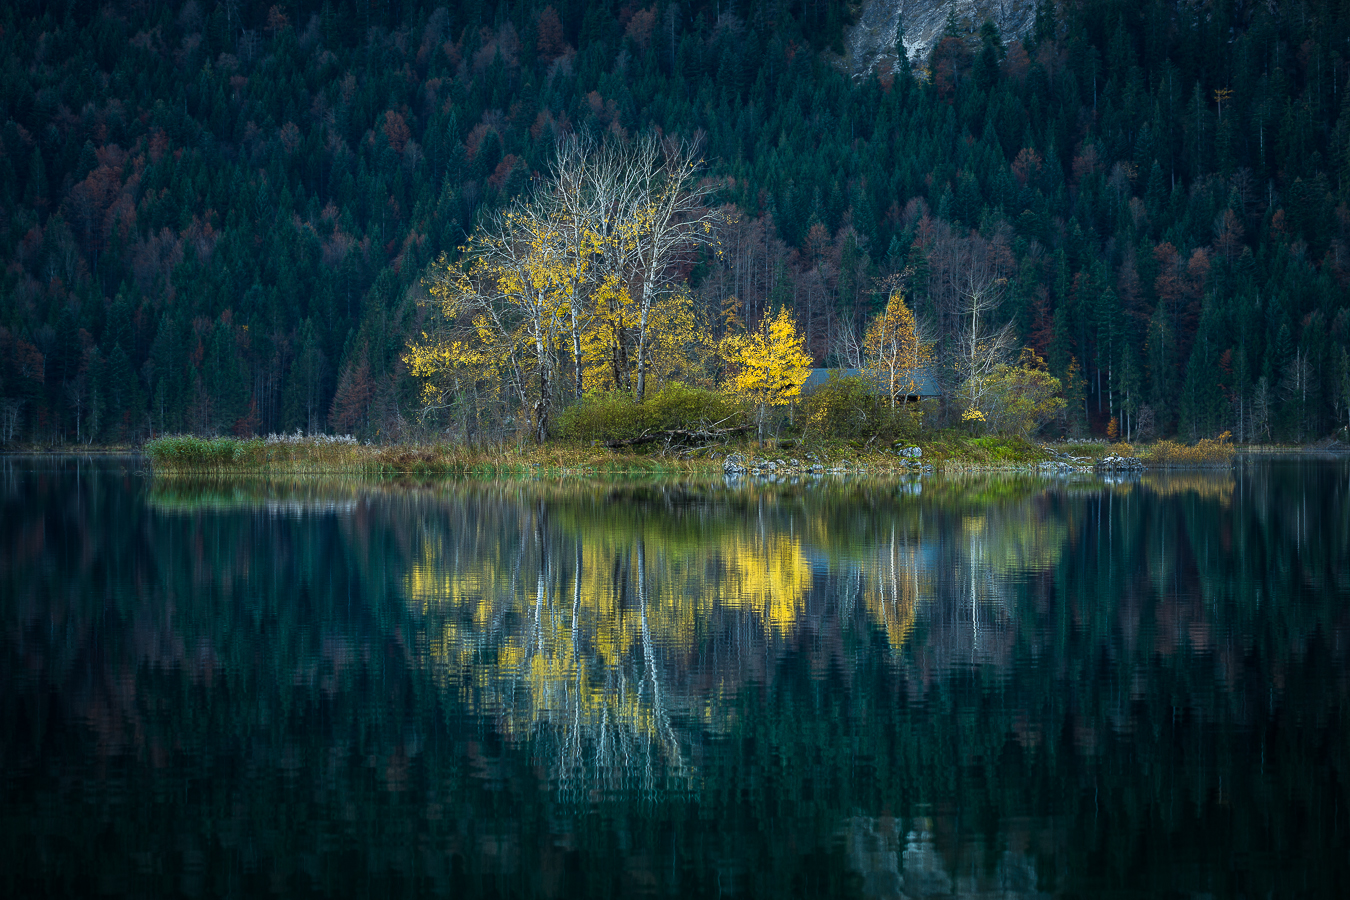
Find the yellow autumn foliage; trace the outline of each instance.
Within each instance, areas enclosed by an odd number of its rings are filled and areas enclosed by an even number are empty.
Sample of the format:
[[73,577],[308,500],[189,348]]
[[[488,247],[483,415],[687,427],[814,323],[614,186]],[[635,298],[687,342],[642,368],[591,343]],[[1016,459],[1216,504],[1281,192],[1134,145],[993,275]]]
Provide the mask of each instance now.
[[783,406],[800,396],[802,386],[809,376],[812,361],[790,311],[784,307],[775,315],[766,318],[761,330],[754,333],[735,333],[723,338],[719,351],[731,370],[725,386],[735,395],[755,405],[758,410],[758,433],[762,442],[767,409],[773,406]]
[[920,382],[931,363],[931,346],[920,338],[913,315],[900,291],[890,294],[886,308],[871,321],[863,340],[864,369],[892,405],[919,392]]
[[428,284],[434,326],[408,346],[404,359],[423,386],[424,414],[453,409],[467,423],[471,420],[505,438],[508,422],[521,434],[527,420],[533,437],[541,443],[550,432],[553,413],[590,392],[631,391],[638,400],[672,380],[706,385],[714,349],[683,281],[698,248],[715,245],[714,214],[703,205],[709,188],[693,180],[698,166],[689,147],[651,140],[597,147],[575,139],[562,145],[547,182],[531,195],[479,227],[462,252],[462,266],[443,257],[431,268]]

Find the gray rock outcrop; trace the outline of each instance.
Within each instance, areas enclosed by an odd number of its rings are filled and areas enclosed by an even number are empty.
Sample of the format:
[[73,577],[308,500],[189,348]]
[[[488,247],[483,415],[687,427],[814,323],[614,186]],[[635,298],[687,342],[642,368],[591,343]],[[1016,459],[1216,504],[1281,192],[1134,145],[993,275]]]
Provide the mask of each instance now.
[[904,42],[909,58],[921,69],[931,48],[940,40],[950,11],[965,33],[975,34],[984,21],[991,20],[999,27],[1004,44],[1030,30],[1035,18],[1035,0],[863,0],[858,22],[848,30],[845,38],[846,50],[845,66],[854,74],[864,73],[884,63],[888,68],[896,61],[895,42],[898,25],[903,17],[905,31]]
[[1135,457],[1128,457],[1111,455],[1099,460],[1094,467],[1097,472],[1108,474],[1126,472],[1137,472],[1144,470],[1144,465],[1141,460]]

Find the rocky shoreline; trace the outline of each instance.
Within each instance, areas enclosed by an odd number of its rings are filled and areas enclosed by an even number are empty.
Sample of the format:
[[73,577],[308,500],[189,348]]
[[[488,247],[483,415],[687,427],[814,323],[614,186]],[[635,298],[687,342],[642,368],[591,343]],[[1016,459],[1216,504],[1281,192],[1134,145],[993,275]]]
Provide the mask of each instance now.
[[923,452],[920,447],[912,446],[893,451],[894,459],[886,458],[884,465],[872,460],[870,464],[847,461],[823,461],[814,453],[805,453],[805,458],[767,459],[736,453],[729,454],[722,462],[723,475],[730,477],[792,477],[874,473],[899,474],[930,474],[934,472],[934,466],[923,461]]
[[1046,449],[1051,459],[1024,463],[978,464],[947,460],[937,465],[925,461],[922,448],[913,445],[888,452],[879,461],[876,456],[855,460],[822,460],[814,453],[804,454],[804,458],[763,458],[739,452],[732,453],[721,461],[722,474],[728,478],[752,478],[775,479],[851,475],[919,476],[933,474],[940,468],[946,471],[987,471],[1022,472],[1054,476],[1079,475],[1124,476],[1141,474],[1151,467],[1138,457],[1114,455],[1100,458],[1074,456]]

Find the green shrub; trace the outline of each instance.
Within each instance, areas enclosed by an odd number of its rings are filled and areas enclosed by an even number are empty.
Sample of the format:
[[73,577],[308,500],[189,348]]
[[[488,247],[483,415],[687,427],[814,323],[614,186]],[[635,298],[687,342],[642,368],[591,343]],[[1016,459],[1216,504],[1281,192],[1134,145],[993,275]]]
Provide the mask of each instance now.
[[984,423],[983,427],[1005,434],[1029,438],[1054,419],[1066,408],[1061,381],[1046,369],[1044,361],[1030,348],[1024,348],[1016,365],[1002,364],[996,367],[990,375],[982,379],[983,401],[978,409],[968,409],[963,415],[963,422]]
[[832,376],[826,382],[800,401],[801,422],[804,435],[817,438],[867,440],[874,437],[885,440],[913,437],[918,432],[922,417],[922,404],[904,403],[892,406],[888,399],[877,392],[867,379],[856,376]]
[[671,382],[644,402],[647,425],[650,430],[674,430],[695,431],[733,426],[744,421],[744,411],[740,403],[724,394],[716,391],[688,386],[678,382]]
[[978,461],[993,464],[1016,464],[1042,459],[1043,455],[1039,448],[1020,434],[1008,435],[986,436],[970,438],[966,445],[968,454]]
[[580,401],[566,408],[558,418],[559,429],[563,437],[580,441],[599,441],[622,440],[636,437],[642,433],[644,427],[642,410],[630,394],[620,391],[589,394]]
[[655,439],[672,431],[693,432],[715,428],[722,429],[740,424],[744,418],[743,410],[734,400],[718,392],[671,382],[639,404],[629,393],[616,391],[590,395],[564,410],[559,417],[559,428],[563,437],[578,441],[627,441],[650,435]]

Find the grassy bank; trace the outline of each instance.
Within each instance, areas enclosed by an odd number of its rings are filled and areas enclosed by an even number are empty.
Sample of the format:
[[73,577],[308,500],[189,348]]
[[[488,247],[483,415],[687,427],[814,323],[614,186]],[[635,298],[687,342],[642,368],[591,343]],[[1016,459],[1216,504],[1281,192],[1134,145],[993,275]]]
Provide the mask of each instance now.
[[933,431],[912,443],[923,451],[919,460],[900,455],[905,443],[882,447],[869,443],[843,441],[803,443],[792,441],[717,446],[676,452],[643,454],[558,442],[542,446],[471,448],[455,445],[368,445],[350,438],[325,436],[248,439],[169,436],[146,443],[144,450],[156,475],[266,474],[271,475],[328,474],[375,476],[507,475],[613,473],[652,474],[720,474],[723,460],[733,453],[745,460],[776,461],[794,468],[817,465],[854,471],[879,473],[911,470],[918,464],[947,469],[990,468],[1021,468],[1068,457],[1085,466],[1109,456],[1137,457],[1149,468],[1190,468],[1229,465],[1237,449],[1230,442],[1205,440],[1191,446],[1166,440],[1137,448],[1124,443],[1084,442],[1043,447],[1018,437],[974,436],[956,431]]
[[1133,445],[1123,442],[1091,441],[1077,441],[1054,445],[1047,450],[1061,458],[1068,457],[1094,463],[1108,457],[1138,458],[1147,468],[1163,469],[1174,468],[1203,468],[1230,465],[1240,449],[1224,437],[1218,439],[1203,439],[1194,444],[1186,444],[1166,439],[1147,444]]
[[547,472],[598,472],[667,474],[687,472],[699,467],[697,461],[672,457],[614,453],[601,448],[582,448],[569,446],[468,448],[454,445],[365,445],[349,439],[321,436],[275,440],[171,436],[150,441],[143,447],[155,474],[182,475],[265,474],[271,475],[332,474],[376,476],[523,475]]
[[917,461],[896,453],[908,444],[880,447],[870,443],[839,441],[803,445],[795,441],[722,445],[678,452],[645,454],[558,442],[543,446],[471,448],[454,445],[367,445],[348,438],[323,437],[248,439],[171,436],[149,441],[143,448],[156,475],[293,474],[338,474],[376,476],[507,475],[578,473],[721,474],[724,458],[735,453],[745,460],[776,461],[795,468],[816,465],[852,471],[881,473],[911,470],[915,465],[992,467],[1032,465],[1046,458],[1045,452],[1021,438],[975,437],[954,432],[936,432],[915,443],[924,453]]

